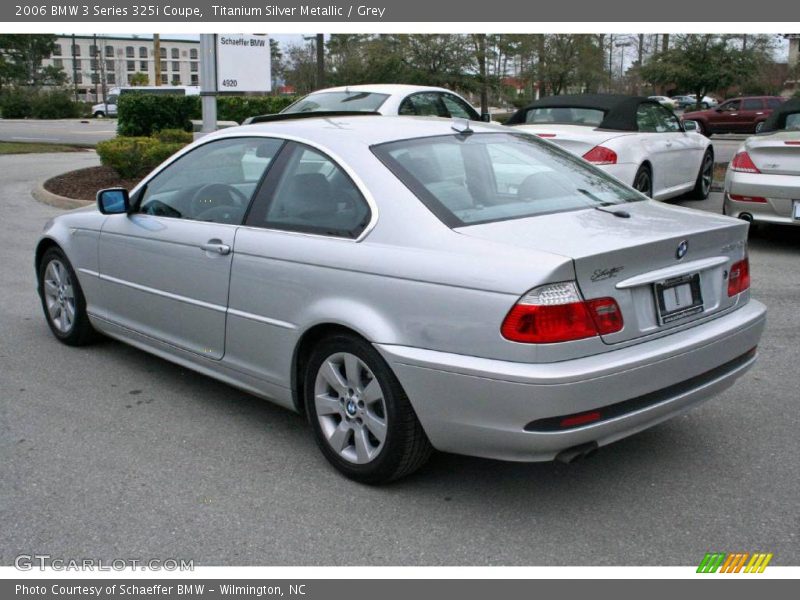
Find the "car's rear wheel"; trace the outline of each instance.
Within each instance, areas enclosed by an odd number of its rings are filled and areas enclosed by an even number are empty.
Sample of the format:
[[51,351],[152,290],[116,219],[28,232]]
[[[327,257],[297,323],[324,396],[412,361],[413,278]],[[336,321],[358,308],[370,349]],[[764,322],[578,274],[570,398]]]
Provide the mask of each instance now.
[[702,200],[708,199],[713,181],[714,159],[713,153],[709,148],[705,153],[703,157],[694,188],[688,195],[689,199]]
[[642,165],[638,169],[634,178],[633,185],[634,189],[649,197],[652,197],[652,175],[650,170],[646,165]]
[[329,462],[347,477],[361,482],[374,484],[387,482],[409,474],[421,467],[431,455],[432,448],[401,385],[379,353],[367,342],[355,336],[338,334],[324,340],[311,352],[305,377],[304,392],[307,414],[318,445]]
[[755,129],[755,133],[760,133],[762,130],[764,126],[764,122],[762,121],[757,123],[756,124]]
[[710,137],[710,134],[708,126],[704,124],[704,123],[700,121],[696,121],[697,123],[697,132],[707,137]]
[[98,111],[94,113],[94,117],[97,118],[104,118],[105,116],[105,115],[102,111]]
[[76,275],[69,261],[60,248],[52,247],[45,252],[39,265],[38,274],[39,293],[47,322],[52,332],[59,341],[72,346],[80,346],[94,341],[96,334],[87,315],[85,298]]

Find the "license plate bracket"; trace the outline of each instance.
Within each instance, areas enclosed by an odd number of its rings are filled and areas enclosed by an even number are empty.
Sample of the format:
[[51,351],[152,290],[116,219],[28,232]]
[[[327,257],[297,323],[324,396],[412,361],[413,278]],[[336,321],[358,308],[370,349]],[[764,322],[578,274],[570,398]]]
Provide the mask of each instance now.
[[699,272],[687,275],[668,279],[654,284],[658,320],[660,325],[667,325],[700,313],[704,310]]

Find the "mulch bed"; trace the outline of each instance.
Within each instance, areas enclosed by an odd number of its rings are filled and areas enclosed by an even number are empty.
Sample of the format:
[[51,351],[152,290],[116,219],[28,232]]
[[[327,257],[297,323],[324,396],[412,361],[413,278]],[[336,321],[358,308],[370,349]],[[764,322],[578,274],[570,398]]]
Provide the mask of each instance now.
[[71,171],[47,180],[44,184],[44,188],[52,193],[70,198],[94,201],[96,192],[101,189],[115,187],[121,187],[131,190],[141,179],[123,179],[110,167],[100,166]]

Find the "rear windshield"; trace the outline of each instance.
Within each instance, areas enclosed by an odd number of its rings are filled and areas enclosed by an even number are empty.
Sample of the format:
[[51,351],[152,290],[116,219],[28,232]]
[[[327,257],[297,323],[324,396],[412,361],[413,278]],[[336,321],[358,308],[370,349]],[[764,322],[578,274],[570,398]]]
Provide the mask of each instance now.
[[521,218],[643,200],[643,196],[613,179],[605,173],[559,148],[525,134],[485,133],[466,135],[451,135],[398,141],[375,146],[371,149],[385,165],[438,217],[450,227]]
[[603,110],[590,108],[556,107],[541,107],[539,108],[532,108],[527,111],[525,115],[525,123],[534,124],[541,124],[552,123],[585,125],[598,126],[603,121],[605,114]]
[[388,95],[369,92],[346,92],[327,92],[313,93],[299,100],[282,111],[284,113],[298,113],[328,111],[353,111],[376,112],[389,96]]

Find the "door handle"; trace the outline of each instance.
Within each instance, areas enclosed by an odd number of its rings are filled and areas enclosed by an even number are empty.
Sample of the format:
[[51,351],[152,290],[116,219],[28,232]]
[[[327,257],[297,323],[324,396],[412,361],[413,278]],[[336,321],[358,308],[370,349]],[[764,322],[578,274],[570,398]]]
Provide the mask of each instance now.
[[221,243],[219,240],[210,240],[210,241],[200,246],[201,249],[207,252],[212,252],[221,255],[226,255],[230,253],[231,249],[229,245]]

